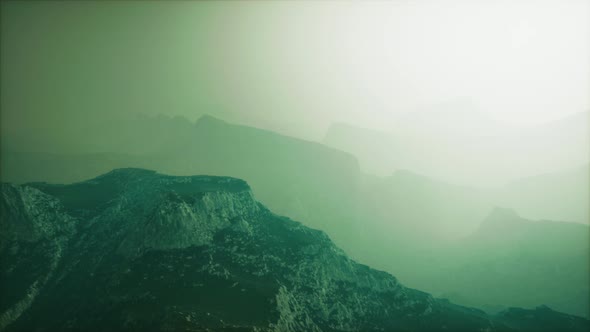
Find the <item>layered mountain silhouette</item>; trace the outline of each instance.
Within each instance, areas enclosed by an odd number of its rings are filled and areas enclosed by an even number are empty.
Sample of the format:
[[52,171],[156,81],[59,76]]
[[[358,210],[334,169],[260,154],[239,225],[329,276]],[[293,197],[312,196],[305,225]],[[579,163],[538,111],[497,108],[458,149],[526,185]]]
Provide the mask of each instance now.
[[403,286],[393,276],[356,263],[334,245],[326,234],[275,214],[255,200],[247,183],[235,178],[207,176],[169,176],[142,169],[118,169],[88,181],[65,185],[34,183],[22,186],[2,184],[1,210],[2,234],[0,245],[2,289],[0,328],[9,331],[33,330],[88,331],[118,330],[333,331],[367,331],[376,330],[399,331],[529,331],[534,330],[586,331],[590,325],[588,320],[559,313],[543,306],[532,310],[512,308],[491,316],[479,310],[462,307]]
[[[156,134],[171,133],[177,140],[168,139],[162,148],[143,153],[130,154],[98,152],[90,154],[73,154],[61,155],[24,152],[3,152],[2,165],[2,180],[20,183],[34,181],[44,181],[58,183],[68,183],[93,177],[118,167],[141,167],[176,175],[206,174],[237,177],[248,181],[257,197],[266,205],[274,211],[302,221],[308,225],[325,230],[339,243],[345,242],[352,232],[355,203],[361,176],[356,158],[346,153],[317,143],[297,139],[255,128],[231,124],[209,116],[203,116],[187,130],[186,124],[170,120],[163,123],[170,125]],[[140,143],[135,139],[122,144],[131,146]],[[153,123],[149,121],[139,127],[150,127]]]
[[[421,131],[412,135],[401,132],[389,133],[359,128],[345,124],[336,124],[331,127],[323,141],[326,145],[352,153],[359,158],[361,169],[368,173],[380,175],[380,186],[384,188],[397,171],[411,170],[415,174],[423,174],[427,181],[449,183],[449,188],[459,186],[452,183],[469,182],[459,185],[473,192],[483,193],[491,205],[509,206],[528,218],[559,220],[590,224],[590,210],[587,203],[590,196],[590,169],[587,158],[589,149],[587,143],[590,139],[585,128],[585,112],[557,122],[525,131],[507,132],[492,140],[485,135],[479,142],[478,138],[456,137],[451,142],[449,137],[456,134],[436,134]],[[460,181],[463,174],[486,180],[479,185],[474,181]],[[457,182],[447,180],[457,178]]]
[[363,209],[361,215],[369,217],[365,224],[369,225],[373,222],[379,223],[374,227],[388,227],[392,231],[399,233],[414,233],[424,238],[424,242],[454,240],[468,235],[477,229],[480,220],[484,219],[493,207],[493,194],[486,190],[473,187],[456,185],[435,179],[406,170],[399,170],[387,177],[365,176],[361,198]]
[[349,124],[335,123],[328,130],[322,143],[346,151],[358,157],[363,171],[382,176],[389,176],[394,170],[407,169],[454,183],[482,186],[499,186],[518,179],[536,174],[554,173],[579,167],[589,162],[588,152],[590,148],[589,125],[590,121],[589,112],[582,112],[542,125],[531,127],[514,127],[495,122],[480,112],[444,107],[440,109],[410,113],[406,116],[398,117],[388,131],[379,131],[360,128]]
[[[360,215],[364,216],[358,240],[361,245],[353,251],[354,257],[371,266],[393,273],[404,283],[465,304],[494,312],[508,305],[530,306],[534,303],[543,303],[567,313],[590,317],[588,284],[590,283],[587,263],[590,259],[590,230],[587,224],[529,218],[530,214],[538,215],[544,211],[549,215],[563,215],[577,211],[583,216],[585,204],[581,183],[575,182],[585,172],[571,172],[571,181],[565,181],[563,174],[555,174],[540,179],[548,179],[528,188],[523,184],[518,187],[527,192],[522,195],[509,195],[504,191],[500,192],[454,185],[406,171],[398,171],[388,178],[367,177],[363,186]],[[524,218],[511,209],[493,208],[500,198],[506,202],[530,202]],[[537,211],[531,207],[535,204],[533,197],[540,206]],[[537,183],[537,179],[531,179],[530,183]]]
[[539,219],[558,220],[590,224],[590,189],[590,164],[558,172],[523,178],[513,182],[498,191],[496,201],[503,206],[509,206],[515,210],[521,215],[531,219]]
[[590,317],[590,282],[587,264],[590,260],[589,227],[583,224],[543,220],[535,221],[524,219],[510,209],[496,208],[483,222],[474,234],[438,252],[436,256],[436,262],[429,274],[432,282],[425,281],[420,284],[429,291],[466,305],[475,306],[493,311],[501,309],[506,302],[516,306],[529,306],[535,303],[542,303],[558,310],[581,316]]
[[329,128],[322,142],[323,144],[355,155],[358,159],[363,172],[379,176],[390,176],[395,169],[405,169],[412,164],[413,157],[400,145],[404,143],[403,138],[397,136],[393,133],[358,127],[345,123],[334,123]]
[[[496,205],[515,208],[524,218],[588,222],[587,200],[588,186],[583,185],[588,176],[584,168],[515,181],[507,186],[493,190],[453,184],[411,171],[399,170],[388,176],[363,175],[354,156],[325,145],[298,139],[251,127],[230,124],[206,115],[195,124],[179,118],[162,120],[140,117],[138,127],[146,129],[129,138],[115,129],[112,141],[99,141],[84,154],[57,154],[32,152],[2,151],[1,167],[3,180],[16,182],[45,181],[56,183],[78,182],[121,167],[147,168],[174,175],[201,174],[241,178],[248,182],[255,196],[272,211],[326,232],[334,242],[351,257],[370,266],[393,273],[405,284],[448,297],[461,303],[488,309],[516,305],[529,307],[544,303],[561,311],[585,316],[587,293],[576,293],[571,297],[577,299],[565,304],[555,296],[521,300],[506,291],[503,298],[465,297],[457,289],[462,285],[438,281],[447,278],[439,275],[448,260],[462,251],[448,249],[454,242],[466,252],[470,252],[469,242],[460,239],[471,236]],[[550,282],[560,285],[575,285],[567,273],[560,273],[546,279],[542,293],[551,293]],[[566,251],[561,257],[562,262],[577,262],[580,251]],[[512,287],[526,287],[529,283],[525,277],[512,279]],[[538,256],[538,265],[555,266],[555,260],[544,260],[544,256]],[[498,241],[487,249],[491,256],[504,245]],[[548,243],[567,241],[556,233],[547,238]],[[474,261],[457,260],[455,268],[461,263],[466,271]],[[376,154],[387,154],[387,145],[382,145]],[[118,142],[122,143],[111,152],[105,152]],[[513,230],[507,229],[506,234],[496,233],[500,237],[506,237]],[[157,144],[148,138],[151,130]],[[515,247],[512,255],[522,255]],[[484,295],[485,290],[471,290]],[[471,273],[451,272],[467,276]],[[475,277],[471,284],[478,287]],[[169,132],[165,140],[159,138]],[[583,261],[579,267],[588,266]],[[495,268],[488,274],[494,276]]]

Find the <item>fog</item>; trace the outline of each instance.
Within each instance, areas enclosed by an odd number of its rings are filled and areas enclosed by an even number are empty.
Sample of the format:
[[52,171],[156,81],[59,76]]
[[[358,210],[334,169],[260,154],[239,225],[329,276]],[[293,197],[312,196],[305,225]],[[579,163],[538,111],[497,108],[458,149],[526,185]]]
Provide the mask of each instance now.
[[321,230],[354,259],[397,276],[405,284],[463,304],[491,310],[514,305],[531,307],[545,302],[567,313],[589,317],[588,225],[590,221],[590,3],[586,1],[426,1],[314,2],[162,2],[1,2],[0,97],[2,182],[70,183],[87,180],[120,167],[141,167],[172,175],[218,175],[245,179],[257,199],[272,211]]
[[242,3],[146,2],[102,3],[50,2],[7,3],[2,5],[2,136],[25,135],[54,138],[65,126],[84,126],[98,119],[122,112],[179,115],[195,120],[204,113],[313,140],[321,140],[332,122],[345,122],[372,129],[390,130],[396,115],[427,109],[437,109],[437,105],[467,99],[474,106],[466,112],[481,112],[500,122],[516,126],[536,125],[589,109],[590,73],[590,9],[587,1],[448,1],[444,3],[427,1],[355,2],[252,2]]

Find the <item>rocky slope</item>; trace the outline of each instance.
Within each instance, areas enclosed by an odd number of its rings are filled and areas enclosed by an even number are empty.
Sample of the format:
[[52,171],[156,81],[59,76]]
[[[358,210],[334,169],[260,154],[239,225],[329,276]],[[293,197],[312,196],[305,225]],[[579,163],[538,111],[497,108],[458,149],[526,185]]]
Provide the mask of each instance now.
[[105,330],[218,331],[445,331],[512,331],[551,327],[564,331],[586,330],[589,326],[588,320],[557,313],[543,306],[535,310],[511,309],[496,316],[436,299],[426,293],[404,287],[391,275],[354,262],[335,246],[323,232],[311,229],[289,219],[275,215],[254,199],[245,181],[232,178],[204,176],[172,177],[141,169],[119,169],[91,180],[70,185],[31,184],[22,186],[2,184],[2,233],[0,246],[2,295],[0,329],[11,331],[100,331]]
[[[355,235],[354,214],[361,177],[358,164],[353,156],[317,143],[294,138],[256,128],[228,123],[210,116],[203,116],[196,123],[168,120],[157,121],[148,118],[125,122],[129,126],[118,124],[106,131],[114,139],[109,139],[101,149],[95,148],[89,142],[84,154],[56,154],[25,152],[3,152],[0,162],[3,181],[19,183],[38,181],[57,183],[72,183],[100,175],[116,168],[129,167],[146,168],[173,175],[187,175],[200,174],[236,177],[247,181],[258,199],[275,212],[292,218],[312,227],[324,230],[339,244],[344,245]],[[126,137],[125,127],[133,127],[136,136]],[[157,139],[145,139],[154,135]]]

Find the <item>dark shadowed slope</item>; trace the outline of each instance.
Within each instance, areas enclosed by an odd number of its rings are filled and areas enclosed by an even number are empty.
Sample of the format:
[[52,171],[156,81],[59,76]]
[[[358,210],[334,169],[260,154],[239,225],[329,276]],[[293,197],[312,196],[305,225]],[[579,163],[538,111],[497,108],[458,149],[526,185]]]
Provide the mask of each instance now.
[[5,229],[1,242],[3,299],[0,321],[2,328],[11,331],[39,329],[56,330],[133,330],[318,331],[383,330],[394,331],[439,330],[468,331],[505,331],[547,326],[546,319],[561,331],[582,331],[588,328],[589,321],[541,308],[531,311],[515,309],[493,317],[474,309],[457,306],[403,286],[392,276],[355,263],[333,244],[324,233],[272,213],[254,199],[246,182],[234,178],[205,176],[173,177],[139,169],[119,169],[89,181],[70,185],[33,184],[22,186],[2,185],[2,224]]

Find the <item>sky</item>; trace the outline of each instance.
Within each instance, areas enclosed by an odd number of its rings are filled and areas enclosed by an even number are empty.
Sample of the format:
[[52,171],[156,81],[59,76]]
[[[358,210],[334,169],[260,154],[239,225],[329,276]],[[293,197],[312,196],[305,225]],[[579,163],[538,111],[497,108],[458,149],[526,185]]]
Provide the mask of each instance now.
[[347,2],[189,2],[132,1],[126,2],[2,2],[1,23],[1,110],[3,135],[66,135],[68,127],[84,126],[111,118],[114,114],[131,113],[178,115],[194,120],[206,112],[230,120],[310,139],[321,139],[332,122],[346,122],[367,128],[388,130],[398,115],[423,110],[437,111],[437,105],[471,105],[466,112],[480,112],[508,124],[520,126],[537,125],[590,109],[590,2],[573,0],[537,1],[440,1],[417,0],[411,1]]

